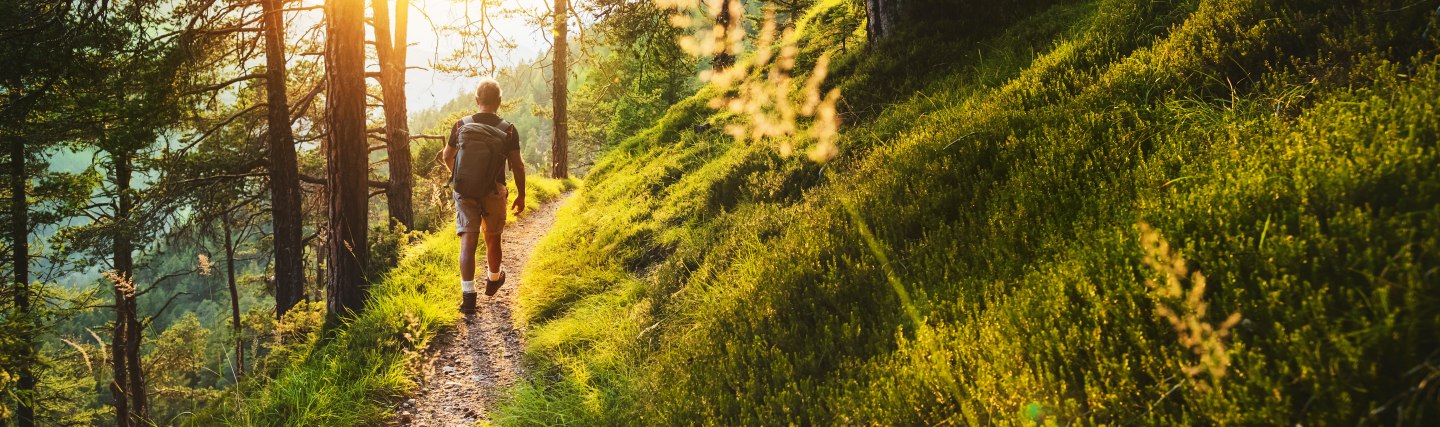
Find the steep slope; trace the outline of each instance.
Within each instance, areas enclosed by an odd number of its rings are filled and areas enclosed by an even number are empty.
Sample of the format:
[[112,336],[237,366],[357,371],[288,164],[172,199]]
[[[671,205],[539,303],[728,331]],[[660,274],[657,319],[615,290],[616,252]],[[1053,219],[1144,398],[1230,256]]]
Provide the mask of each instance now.
[[[800,26],[803,65],[825,50],[836,56],[832,73],[847,97],[840,158],[824,166],[780,156],[770,144],[735,143],[719,129],[737,118],[705,109],[708,90],[672,109],[656,126],[609,150],[535,254],[519,298],[534,379],[521,387],[498,421],[511,424],[592,423],[639,424],[1026,424],[1333,424],[1419,422],[1440,416],[1434,397],[1440,346],[1440,168],[1436,1],[1195,1],[1105,0],[1057,3],[1019,20],[952,23],[965,31],[924,28],[880,46],[863,47],[859,2],[832,0],[818,3]],[[1226,329],[1231,312],[1244,320]],[[1187,333],[1212,329],[1187,343]]]

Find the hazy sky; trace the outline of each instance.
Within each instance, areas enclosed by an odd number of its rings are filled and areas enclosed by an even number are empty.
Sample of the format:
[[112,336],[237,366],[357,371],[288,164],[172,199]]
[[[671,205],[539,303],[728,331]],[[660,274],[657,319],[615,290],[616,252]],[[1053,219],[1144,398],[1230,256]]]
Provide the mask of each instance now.
[[[426,70],[412,69],[407,72],[407,108],[413,112],[443,104],[453,99],[457,94],[473,89],[475,77],[445,74],[428,70],[434,62],[450,57],[452,52],[459,50],[460,43],[467,42],[454,34],[440,34],[431,26],[457,25],[464,22],[466,9],[472,17],[480,16],[480,0],[411,0],[408,37],[411,45],[407,60],[411,66],[428,68]],[[516,45],[514,49],[504,49],[492,43],[494,58],[498,66],[504,66],[531,59],[549,49],[551,33],[548,28],[539,28],[521,16],[501,17],[493,5],[489,8],[497,30]],[[546,0],[500,0],[500,9],[511,10],[547,11]],[[472,45],[479,41],[469,40]]]

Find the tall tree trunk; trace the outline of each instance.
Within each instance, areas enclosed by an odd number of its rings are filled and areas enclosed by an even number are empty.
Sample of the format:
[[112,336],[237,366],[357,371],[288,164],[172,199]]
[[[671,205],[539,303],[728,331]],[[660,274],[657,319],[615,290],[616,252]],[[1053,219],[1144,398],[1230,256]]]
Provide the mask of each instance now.
[[894,33],[901,22],[903,15],[904,0],[865,0],[867,33],[867,40],[870,46]]
[[[12,251],[13,279],[15,286],[14,303],[17,317],[25,321],[30,321],[31,310],[28,267],[29,261],[29,250],[28,245],[29,227],[27,191],[28,177],[26,171],[27,155],[24,144],[20,140],[10,141],[12,213]],[[34,337],[27,333],[30,329],[26,327],[27,331],[23,338],[22,354],[17,355],[20,362],[17,392],[21,396],[16,413],[17,425],[24,427],[33,427],[35,422],[34,399],[36,380],[32,369],[35,351],[34,346]]]
[[[129,393],[128,380],[128,360],[125,356],[125,343],[127,320],[124,290],[117,284],[115,291],[115,306],[116,316],[112,332],[111,350],[110,354],[113,377],[110,389],[114,398],[114,403],[116,414],[116,425],[120,427],[130,427]],[[115,260],[119,261],[120,257],[116,255]],[[117,277],[117,281],[121,278]]]
[[666,73],[667,87],[664,96],[665,107],[667,108],[674,105],[677,101],[679,89],[677,76],[679,67],[666,67],[667,69]]
[[[395,32],[397,39],[392,46],[387,0],[372,0],[374,37],[380,70],[384,113],[386,121],[386,139],[389,175],[386,197],[391,224],[402,224],[408,229],[414,229],[413,212],[413,177],[405,91],[405,66],[402,53],[405,49],[403,36],[407,23],[402,20],[406,15],[397,9]],[[398,9],[407,7],[403,0],[397,3]]]
[[[719,3],[716,18],[716,27],[723,30],[721,37],[722,43],[728,43],[731,29],[731,24],[734,19],[731,12],[732,2],[740,0],[717,0]],[[734,64],[734,57],[727,47],[721,50],[712,59],[712,68],[716,70],[722,70],[727,69]]]
[[[130,367],[128,373],[131,392],[131,409],[137,423],[142,425],[150,422],[148,416],[148,397],[143,375],[143,368],[140,357],[140,351],[142,340],[142,329],[138,312],[137,298],[132,293],[126,301],[128,312],[126,334],[126,352],[127,362]],[[126,277],[133,277],[133,267]]]
[[314,250],[316,254],[315,271],[314,281],[315,286],[314,290],[317,291],[323,290],[325,286],[325,274],[327,266],[326,260],[327,250],[326,240],[321,236],[316,236]]
[[222,219],[222,226],[225,240],[224,242],[226,255],[227,275],[232,311],[232,326],[235,339],[236,363],[235,371],[237,378],[244,375],[245,360],[242,333],[240,309],[238,297],[235,267],[235,247],[232,234],[231,213],[227,212]]
[[353,0],[327,0],[327,32],[326,65],[328,91],[327,96],[327,127],[329,143],[326,152],[327,164],[328,232],[327,305],[329,318],[333,321],[348,313],[361,311],[368,289],[365,274],[368,255],[367,238],[367,192],[368,170],[366,138],[364,62],[363,5]]
[[296,150],[289,118],[284,37],[285,26],[282,11],[282,0],[262,0],[266,54],[266,77],[268,110],[267,125],[270,165],[271,206],[273,226],[276,317],[280,318],[301,299],[305,280],[303,268],[303,216]]
[[567,37],[568,0],[554,0],[554,44],[552,101],[553,113],[552,170],[550,175],[554,178],[568,178],[568,138],[567,119],[568,75],[567,56],[568,52]]
[[406,72],[408,42],[408,0],[396,0],[394,24],[394,36],[393,51],[394,63],[399,64],[402,81]]
[[116,398],[128,398],[128,416],[133,424],[146,424],[148,417],[148,404],[139,356],[141,333],[136,300],[136,286],[133,281],[133,235],[134,225],[131,216],[133,201],[131,186],[133,169],[129,153],[110,153],[115,166],[116,208],[114,219],[116,227],[113,237],[113,261],[116,278],[126,283],[125,289],[117,289],[117,317],[116,334],[113,351],[118,351],[116,364],[123,363],[123,369],[116,369],[116,380],[122,383],[122,394]]
[[110,358],[112,370],[112,381],[110,387],[114,400],[117,427],[130,427],[131,413],[129,402],[132,389],[129,385],[129,360],[126,356],[126,341],[129,319],[126,293],[134,290],[125,288],[128,278],[120,273],[129,263],[128,251],[123,255],[117,238],[113,260],[115,271],[115,319],[112,331]]

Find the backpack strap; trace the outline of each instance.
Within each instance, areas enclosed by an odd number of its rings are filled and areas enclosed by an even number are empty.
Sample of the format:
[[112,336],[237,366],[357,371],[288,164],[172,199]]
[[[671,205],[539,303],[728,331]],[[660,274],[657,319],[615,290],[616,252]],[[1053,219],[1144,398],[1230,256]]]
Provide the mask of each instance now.
[[512,133],[515,129],[514,125],[507,121],[502,119],[497,123],[496,128],[500,129],[508,134]]
[[452,133],[454,136],[458,147],[459,139],[460,128],[467,124],[474,123],[473,117],[470,115],[466,115],[462,117],[460,121],[455,124],[452,129]]
[[[501,130],[506,133],[506,139],[510,136],[515,129],[514,125],[502,118],[495,126],[496,128]],[[498,172],[499,180],[503,182],[504,180],[506,168],[503,162]],[[508,152],[502,152],[501,154],[503,158],[508,155]]]

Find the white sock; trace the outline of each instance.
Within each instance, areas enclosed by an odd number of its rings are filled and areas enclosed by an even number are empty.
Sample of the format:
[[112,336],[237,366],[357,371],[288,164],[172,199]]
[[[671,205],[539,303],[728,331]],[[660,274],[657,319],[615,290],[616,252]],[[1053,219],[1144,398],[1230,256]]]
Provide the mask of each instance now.
[[490,274],[489,279],[493,281],[498,280],[499,280],[501,276],[501,272],[499,270],[495,270],[490,272]]
[[467,293],[475,293],[474,280],[467,281],[462,280],[461,283],[462,292]]

